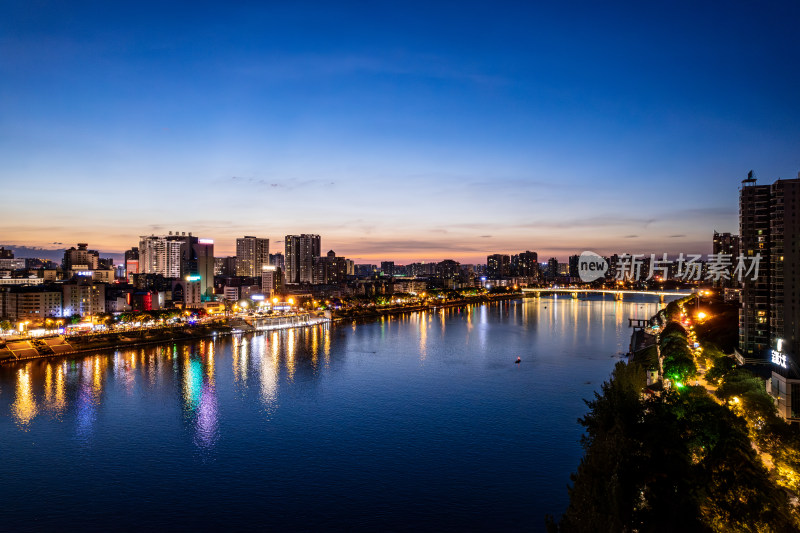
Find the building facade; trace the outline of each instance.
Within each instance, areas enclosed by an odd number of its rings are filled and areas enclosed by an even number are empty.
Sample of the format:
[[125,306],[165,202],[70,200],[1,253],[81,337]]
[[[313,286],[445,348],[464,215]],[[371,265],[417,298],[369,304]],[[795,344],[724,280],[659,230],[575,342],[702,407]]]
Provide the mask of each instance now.
[[499,279],[507,277],[511,275],[510,266],[510,256],[503,254],[494,254],[487,257],[487,277],[494,279]]
[[63,303],[63,316],[68,317],[73,315],[88,316],[105,312],[105,294],[106,284],[89,281],[75,281],[77,282],[66,283],[62,285]]
[[287,283],[313,283],[314,269],[315,260],[320,257],[321,249],[321,240],[319,235],[313,234],[303,234],[299,235],[287,235],[285,238],[285,253],[286,275]]
[[741,286],[741,305],[739,319],[739,344],[737,356],[742,360],[766,361],[772,364],[771,392],[776,398],[780,414],[787,419],[800,422],[800,313],[800,200],[800,179],[779,180],[770,185],[758,185],[751,172],[740,187],[740,253],[751,261],[758,257],[758,273],[743,274]]
[[269,266],[269,239],[252,236],[246,236],[236,240],[236,275],[241,276],[254,277],[260,275],[263,266]]

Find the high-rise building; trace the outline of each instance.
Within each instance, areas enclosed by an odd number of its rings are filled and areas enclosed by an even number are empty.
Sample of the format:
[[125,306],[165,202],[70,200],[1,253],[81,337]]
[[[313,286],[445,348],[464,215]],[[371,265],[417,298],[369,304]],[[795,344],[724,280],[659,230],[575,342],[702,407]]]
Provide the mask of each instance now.
[[757,278],[753,279],[755,272],[742,274],[739,342],[738,353],[740,359],[771,360],[773,370],[771,384],[772,394],[776,397],[780,414],[788,419],[800,421],[800,306],[800,184],[800,179],[779,180],[771,185],[758,185],[751,171],[740,187],[740,253],[746,258],[752,260],[760,256]]
[[252,236],[247,236],[236,239],[236,274],[239,276],[247,276],[251,277],[260,276],[263,266],[269,266],[269,239]]
[[300,235],[287,235],[285,238],[285,253],[286,273],[287,283],[313,283],[314,269],[315,259],[320,257],[321,243],[320,236],[315,234],[302,234]]
[[395,265],[393,261],[383,261],[380,266],[381,274],[387,277],[393,277],[395,273]]
[[284,256],[281,252],[277,252],[274,254],[269,254],[269,264],[284,271],[285,268],[285,263]]
[[0,247],[0,259],[12,259],[14,258],[14,254],[12,250],[11,249],[7,249],[3,247]]
[[496,279],[504,278],[510,276],[510,256],[502,254],[495,254],[487,256],[487,274],[489,278]]
[[200,277],[202,292],[206,292],[209,286],[213,287],[213,241],[208,239],[198,239],[191,232],[170,232],[166,235],[159,235],[141,236],[138,249],[138,269],[141,274],[158,274],[166,278],[183,278],[187,276]]
[[579,263],[580,255],[571,255],[568,260],[568,275],[572,278],[577,279],[579,276]]
[[[732,262],[735,262],[740,253],[740,240],[738,235],[733,235],[730,233],[719,233],[714,230],[712,244],[712,253],[716,255],[721,254],[730,256]],[[739,286],[734,278],[721,278],[714,281],[714,287],[730,287]]]
[[217,258],[221,260],[220,275],[226,277],[232,277],[236,275],[236,268],[237,256],[229,256],[222,258]]
[[740,236],[742,253],[749,259],[760,253],[759,277],[755,280],[743,278],[742,289],[742,303],[739,320],[739,351],[746,358],[760,359],[765,357],[770,341],[769,321],[770,279],[769,273],[770,251],[770,233],[771,187],[767,185],[758,185],[751,172],[743,182],[740,191]]
[[556,279],[559,275],[559,263],[557,258],[552,257],[548,260],[547,267],[547,275],[549,279]]
[[337,257],[334,251],[330,250],[326,256],[317,258],[315,262],[314,279],[314,284],[326,284],[341,283],[347,278],[348,266],[347,260],[343,257]]
[[214,246],[214,241],[210,239],[205,239],[201,238],[192,244],[192,255],[193,261],[196,261],[196,269],[189,274],[199,276],[200,290],[203,299],[206,300],[213,298],[215,269]]
[[139,249],[139,265],[140,273],[149,274],[158,274],[168,278],[181,278],[181,261],[182,257],[181,248],[186,241],[184,232],[183,238],[178,233],[174,234],[170,231],[168,235],[160,235],[140,236]]
[[436,276],[441,280],[455,280],[459,278],[461,272],[460,263],[450,259],[446,259],[436,264]]
[[715,230],[713,233],[712,250],[714,254],[727,254],[735,258],[739,255],[740,246],[739,245],[739,236],[728,233],[719,233]]

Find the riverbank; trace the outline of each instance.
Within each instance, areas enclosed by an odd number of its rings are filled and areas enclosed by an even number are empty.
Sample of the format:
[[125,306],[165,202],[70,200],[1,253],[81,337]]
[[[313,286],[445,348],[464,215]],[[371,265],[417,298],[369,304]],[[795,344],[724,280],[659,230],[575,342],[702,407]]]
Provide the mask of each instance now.
[[339,321],[346,320],[379,318],[383,316],[397,315],[401,314],[433,310],[443,308],[461,307],[471,305],[487,303],[531,297],[519,292],[517,293],[512,293],[493,295],[485,295],[463,298],[456,300],[449,300],[419,305],[405,306],[393,306],[342,310],[333,312],[331,315],[332,320]]
[[66,336],[60,335],[0,341],[0,364],[35,359],[63,356],[79,355],[104,350],[124,349],[169,342],[189,341],[235,334],[304,327],[329,322],[328,319],[306,315],[301,316],[279,317],[260,319],[251,319],[237,318],[216,320],[210,323],[195,325],[163,326],[165,327]]
[[[548,518],[548,531],[650,530],[653,523],[666,530],[739,531],[797,531],[800,527],[797,499],[800,488],[800,432],[780,419],[758,368],[750,370],[734,365],[734,359],[719,347],[730,345],[737,332],[737,305],[697,296],[674,301],[650,319],[648,326],[656,342],[642,348],[643,329],[633,335],[632,345],[642,349],[634,350],[628,364],[619,363],[597,397],[588,404],[590,411],[579,420],[587,431],[583,441],[585,454],[573,479],[569,507],[558,523]],[[657,380],[651,381],[651,369]]]

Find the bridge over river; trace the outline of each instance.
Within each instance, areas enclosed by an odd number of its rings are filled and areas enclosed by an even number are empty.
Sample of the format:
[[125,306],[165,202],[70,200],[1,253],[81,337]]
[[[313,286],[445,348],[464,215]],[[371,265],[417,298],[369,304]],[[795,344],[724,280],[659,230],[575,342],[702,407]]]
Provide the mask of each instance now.
[[549,294],[558,293],[566,293],[571,294],[573,298],[578,298],[580,294],[613,294],[616,300],[622,300],[625,295],[649,295],[658,296],[662,302],[666,296],[676,296],[680,297],[695,294],[695,291],[667,291],[645,290],[598,289],[594,289],[574,287],[565,287],[563,288],[525,288],[521,289],[523,293],[532,294],[539,296],[543,293]]

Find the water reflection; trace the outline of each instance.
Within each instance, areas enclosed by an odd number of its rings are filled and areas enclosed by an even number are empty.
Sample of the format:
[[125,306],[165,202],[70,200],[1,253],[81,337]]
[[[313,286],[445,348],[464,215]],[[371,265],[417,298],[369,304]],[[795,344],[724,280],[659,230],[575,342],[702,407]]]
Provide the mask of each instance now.
[[46,367],[45,384],[45,402],[46,408],[52,412],[56,416],[60,415],[66,407],[66,384],[64,374],[64,365],[53,365],[48,362]]
[[103,382],[102,370],[105,365],[101,365],[101,360],[108,361],[104,356],[96,355],[84,359],[77,367],[77,372],[79,377],[78,396],[76,403],[77,410],[76,425],[76,433],[80,440],[88,441],[93,433],[93,428],[101,398]]
[[32,388],[32,382],[29,370],[29,364],[24,368],[19,368],[16,386],[16,399],[12,406],[12,412],[18,426],[22,429],[26,430],[33,419],[38,413],[38,407],[34,398]]
[[[570,357],[579,350],[590,351],[594,341],[624,339],[619,351],[626,349],[629,317],[650,317],[664,304],[563,298],[554,297],[407,314],[357,326],[317,326],[187,343],[167,344],[86,356],[81,358],[44,360],[0,367],[0,409],[10,413],[15,425],[25,432],[44,418],[73,426],[79,439],[88,440],[94,435],[105,395],[114,398],[114,409],[121,405],[144,418],[151,416],[147,409],[178,411],[194,449],[213,450],[219,441],[225,402],[254,403],[265,420],[274,420],[274,415],[281,407],[281,390],[308,393],[321,378],[333,376],[350,354],[359,354],[359,360],[401,361],[406,355],[412,358],[415,367],[433,367],[444,358],[468,361],[477,354],[488,361],[499,351],[505,359],[504,345],[520,337],[526,340],[519,353],[524,359],[556,357],[554,350],[535,347],[542,338],[568,348],[557,357]],[[395,347],[396,342],[407,342],[401,350]],[[453,345],[463,346],[456,352],[449,349]],[[362,378],[369,382],[371,373]],[[37,417],[44,412],[52,416]]]

